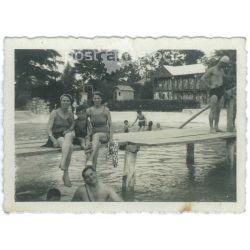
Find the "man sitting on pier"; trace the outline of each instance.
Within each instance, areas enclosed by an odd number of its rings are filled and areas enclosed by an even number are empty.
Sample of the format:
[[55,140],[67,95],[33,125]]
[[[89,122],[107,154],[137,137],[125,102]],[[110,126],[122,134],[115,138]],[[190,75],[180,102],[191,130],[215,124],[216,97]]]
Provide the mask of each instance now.
[[205,74],[201,77],[201,81],[206,84],[209,89],[210,103],[209,123],[210,127],[210,133],[218,132],[222,132],[223,131],[218,128],[220,112],[224,102],[224,97],[225,91],[223,85],[223,79],[225,75],[224,68],[229,64],[230,60],[228,56],[223,56],[215,66],[208,69]]
[[116,194],[116,193],[112,188],[99,181],[97,177],[96,172],[93,167],[89,166],[83,170],[82,175],[83,178],[85,182],[85,185],[80,186],[75,192],[72,201],[76,201],[95,202],[105,202],[114,201],[119,202],[123,200]]

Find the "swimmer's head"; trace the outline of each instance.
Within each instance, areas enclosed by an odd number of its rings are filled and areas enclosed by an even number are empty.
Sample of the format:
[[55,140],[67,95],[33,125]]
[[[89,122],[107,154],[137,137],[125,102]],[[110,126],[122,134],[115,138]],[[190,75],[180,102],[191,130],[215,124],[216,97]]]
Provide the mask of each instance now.
[[87,106],[85,105],[81,105],[77,107],[76,110],[76,114],[78,117],[81,116],[81,115],[86,113]]
[[94,91],[93,94],[93,101],[94,105],[100,105],[101,104],[103,100],[103,96],[101,92],[99,91]]
[[46,201],[60,201],[61,198],[61,194],[59,190],[54,188],[52,189],[50,189],[47,194]]
[[128,124],[128,120],[124,120],[124,124],[128,125],[126,124]]
[[64,94],[60,96],[60,99],[61,107],[65,109],[69,108],[72,103],[73,99],[71,95],[69,94]]
[[94,185],[97,183],[97,178],[95,169],[91,166],[87,166],[82,172],[82,176],[86,184],[91,185],[89,186]]
[[143,112],[141,110],[137,110],[137,113],[140,114]]
[[160,128],[160,123],[157,123],[156,126],[158,128]]
[[152,127],[153,126],[153,122],[151,121],[149,121],[148,126]]

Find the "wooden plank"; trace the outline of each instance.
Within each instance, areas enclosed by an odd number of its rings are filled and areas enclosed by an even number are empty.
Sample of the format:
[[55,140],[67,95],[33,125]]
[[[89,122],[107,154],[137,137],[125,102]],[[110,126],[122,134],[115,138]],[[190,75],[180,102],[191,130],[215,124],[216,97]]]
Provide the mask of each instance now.
[[[174,144],[187,143],[191,143],[210,140],[236,138],[236,132],[227,132],[210,134],[207,129],[182,129],[184,130],[176,129],[170,129],[168,130],[130,133],[114,134],[114,139],[121,145],[131,144],[135,145],[136,144],[140,146],[157,146]],[[38,140],[34,141],[29,141],[16,144],[16,156],[26,156],[44,154],[51,153],[60,152],[60,149],[41,147],[45,142],[43,141]],[[74,150],[80,150],[80,146],[75,146]]]
[[[139,137],[137,136],[133,138],[126,138],[126,143],[131,144],[137,144],[141,146],[150,146],[167,145],[171,144],[188,143],[197,142],[205,140],[225,139],[230,138],[236,138],[236,133],[232,132],[223,132],[225,133],[205,134],[201,134],[185,136],[177,137],[171,136],[173,137],[166,137],[162,136],[161,138],[157,137],[152,137],[148,135],[144,134],[144,135]],[[116,137],[118,143],[124,138],[118,137]]]
[[32,143],[32,142],[28,144],[16,144],[15,147],[16,149],[29,148],[40,147],[46,143],[40,143],[42,142],[38,143]]
[[39,142],[40,145],[44,145],[47,141],[48,140],[41,139],[39,140],[24,140],[20,141],[16,140],[15,143],[16,145],[31,144],[38,144]]
[[[57,148],[43,147],[34,147],[32,148],[22,148],[16,149],[16,156],[19,157],[30,156],[39,155],[55,153],[59,153],[61,152],[61,148]],[[74,151],[78,151],[81,150],[80,146],[74,146]]]

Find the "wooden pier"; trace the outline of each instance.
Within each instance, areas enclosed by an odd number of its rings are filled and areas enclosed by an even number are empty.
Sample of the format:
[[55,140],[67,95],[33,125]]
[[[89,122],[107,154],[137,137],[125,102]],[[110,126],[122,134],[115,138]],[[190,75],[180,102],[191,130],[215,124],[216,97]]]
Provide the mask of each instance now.
[[[140,150],[140,146],[159,146],[177,144],[186,144],[186,151],[185,155],[187,164],[193,164],[195,160],[195,155],[194,151],[196,143],[204,142],[210,140],[224,140],[226,150],[228,165],[232,168],[235,164],[235,150],[236,132],[231,132],[209,133],[207,128],[184,128],[182,129],[171,129],[146,132],[136,132],[118,134],[114,134],[114,138],[126,151],[125,155],[124,168],[122,182],[122,190],[130,192],[134,190],[135,181],[136,163],[137,152]],[[44,141],[38,140],[36,141],[28,141],[16,142],[16,147],[15,151],[16,157],[20,157],[38,155],[57,153],[61,153],[61,149],[42,147],[40,146],[46,143]],[[80,146],[75,146],[73,150],[80,150]]]

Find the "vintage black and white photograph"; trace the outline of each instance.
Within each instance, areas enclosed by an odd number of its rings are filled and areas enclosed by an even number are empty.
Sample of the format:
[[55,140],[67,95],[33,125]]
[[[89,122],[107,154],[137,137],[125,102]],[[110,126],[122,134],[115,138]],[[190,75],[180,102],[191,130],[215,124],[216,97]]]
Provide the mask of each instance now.
[[4,175],[5,211],[64,211],[68,212],[123,211],[203,211],[210,212],[243,211],[245,204],[245,78],[246,63],[245,40],[238,38],[225,39],[185,38],[181,39],[167,38],[110,38],[89,39],[59,38],[41,38],[37,39],[17,38],[9,38],[5,40],[5,150]]

